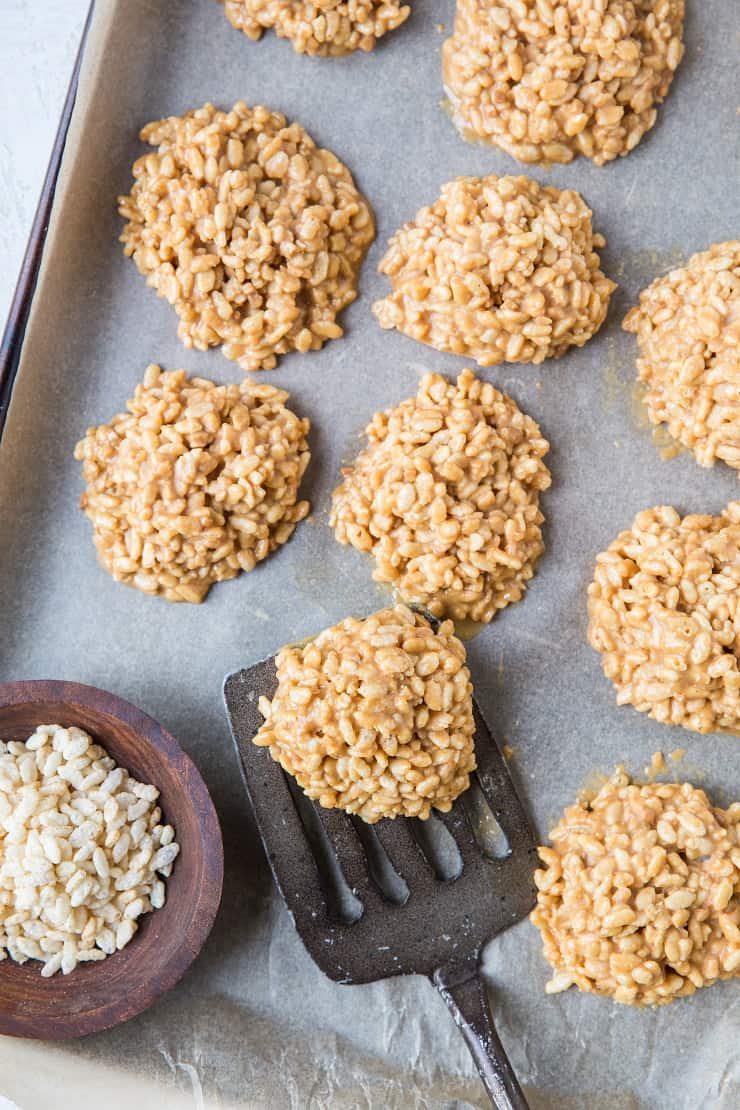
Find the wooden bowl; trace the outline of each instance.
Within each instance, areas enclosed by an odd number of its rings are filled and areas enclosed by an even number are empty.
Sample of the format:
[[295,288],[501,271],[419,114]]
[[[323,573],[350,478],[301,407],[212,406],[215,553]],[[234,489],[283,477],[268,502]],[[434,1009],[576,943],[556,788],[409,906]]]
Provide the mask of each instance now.
[[166,885],[166,905],[140,918],[140,927],[128,946],[104,960],[80,965],[70,974],[41,978],[41,962],[32,959],[20,966],[9,957],[0,963],[0,1034],[47,1039],[74,1038],[117,1025],[137,1015],[165,993],[178,981],[200,950],[210,932],[220,901],[223,872],[223,853],[220,827],[210,795],[196,767],[168,732],[132,704],[94,687],[59,681],[28,681],[0,685],[0,739],[27,739],[39,724],[75,725],[87,731],[122,766],[140,780],[153,784],[162,792],[159,802],[166,820],[173,825],[181,851]]

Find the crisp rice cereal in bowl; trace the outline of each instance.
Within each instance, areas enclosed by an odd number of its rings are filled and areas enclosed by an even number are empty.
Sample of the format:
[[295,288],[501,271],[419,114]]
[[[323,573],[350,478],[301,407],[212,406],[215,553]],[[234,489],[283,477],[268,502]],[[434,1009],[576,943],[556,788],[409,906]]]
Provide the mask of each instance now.
[[128,406],[128,412],[116,415],[109,424],[91,428],[75,448],[75,458],[82,463],[86,489],[80,503],[93,524],[94,543],[103,567],[117,580],[172,601],[202,602],[212,584],[251,569],[289,539],[298,523],[309,513],[309,502],[298,500],[299,485],[310,458],[307,437],[310,423],[286,408],[287,392],[246,379],[239,385],[218,386],[205,379],[187,377],[184,370],[166,372],[151,364]]
[[43,962],[42,977],[70,973],[79,963],[102,960],[125,947],[135,934],[141,916],[165,905],[165,882],[180,851],[173,827],[163,822],[156,786],[136,781],[80,728],[41,724],[27,741],[0,741],[0,960],[8,955],[19,964],[31,959]]
[[378,269],[390,279],[392,292],[372,307],[381,327],[396,329],[438,350],[472,358],[483,367],[506,361],[538,363],[584,345],[602,325],[615,284],[602,273],[596,249],[606,244],[602,236],[593,232],[590,210],[577,192],[541,186],[526,176],[461,177],[444,185],[440,197],[392,236]]
[[544,868],[535,872],[537,906],[530,918],[542,935],[545,956],[554,971],[545,991],[552,994],[574,986],[630,1005],[661,1005],[740,972],[740,803],[725,810],[713,806],[704,792],[687,783],[632,783],[622,769],[589,801],[570,806],[551,833],[551,846],[538,849]]
[[272,758],[294,777],[308,796],[326,808],[338,808],[357,815],[369,823],[398,816],[429,817],[432,807],[447,813],[455,799],[469,787],[469,777],[475,767],[472,687],[463,644],[454,636],[452,622],[443,622],[436,631],[421,615],[401,605],[378,612],[365,619],[348,618],[304,645],[283,648],[276,657],[278,687],[272,701],[262,696],[258,707],[266,720],[254,738],[255,745],[268,747]]
[[498,610],[521,598],[543,549],[539,493],[550,486],[550,474],[542,459],[550,447],[537,426],[513,401],[465,369],[454,384],[437,374],[427,374],[420,382],[417,395],[386,412],[377,413],[367,428],[368,446],[344,472],[344,482],[334,491],[330,521],[338,540],[374,555],[374,579],[392,584],[404,600],[422,604],[437,617],[490,622]]
[[659,507],[638,513],[630,530],[622,532],[604,553],[598,554],[593,581],[588,590],[589,644],[601,653],[604,672],[616,686],[618,704],[630,704],[662,723],[680,725],[695,732],[740,731],[740,633],[740,502],[730,502],[720,516],[692,515],[681,518],[673,507]]
[[684,0],[499,0],[458,0],[453,34],[443,45],[443,77],[455,124],[467,138],[492,142],[523,163],[567,163],[580,153],[601,165],[616,157],[628,154],[655,123],[658,105],[664,100],[682,56]]
[[719,459],[740,470],[740,239],[712,245],[709,250],[693,255],[686,265],[659,278],[641,293],[639,303],[626,316],[623,327],[636,334],[641,356],[637,362],[640,382],[645,386],[643,397],[652,424],[664,424],[672,437],[693,452],[700,465],[709,468]]
[[329,151],[320,149],[298,123],[288,123],[282,114],[239,102],[227,113],[209,104],[183,115],[149,123],[140,137],[156,149],[135,161],[130,195],[119,198],[119,213],[128,221],[121,236],[125,250],[152,287],[172,304],[180,318],[178,333],[186,347],[204,350],[216,344],[246,371],[274,367],[280,354],[320,349],[327,340],[344,334],[336,316],[355,299],[359,266],[374,235],[373,215],[345,166]]
[[356,50],[371,51],[382,36],[400,26],[410,15],[410,7],[395,0],[220,0],[230,24],[253,40],[258,40],[265,29],[274,29],[278,36],[291,40],[295,52],[324,56],[343,56]]

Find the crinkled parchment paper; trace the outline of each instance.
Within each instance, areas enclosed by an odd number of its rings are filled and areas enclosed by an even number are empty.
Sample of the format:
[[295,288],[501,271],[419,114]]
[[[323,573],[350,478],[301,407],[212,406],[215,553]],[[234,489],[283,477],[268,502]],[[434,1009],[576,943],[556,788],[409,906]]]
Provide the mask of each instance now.
[[[222,911],[201,957],[171,995],[125,1027],[59,1047],[0,1040],[0,1091],[26,1110],[54,1107],[332,1107],[486,1107],[485,1098],[455,1027],[429,984],[416,978],[357,988],[332,985],[313,967],[274,892],[244,797],[221,703],[223,675],[352,613],[366,613],[387,601],[364,557],[335,543],[327,525],[329,494],[372,412],[410,395],[425,368],[455,374],[465,365],[377,327],[369,306],[388,286],[374,270],[389,235],[456,174],[521,172],[503,152],[463,143],[441,108],[439,23],[452,25],[453,0],[417,0],[411,19],[372,54],[322,62],[299,56],[271,35],[255,45],[230,28],[214,0],[108,0],[100,5],[46,262],[0,459],[0,672],[3,678],[62,677],[99,685],[134,701],[172,730],[203,770],[223,822],[227,864]],[[254,572],[214,588],[203,607],[174,606],[115,584],[96,563],[88,523],[76,506],[82,485],[72,448],[87,426],[120,411],[150,360],[227,382],[239,373],[219,352],[186,353],[178,343],[174,312],[149,289],[120,251],[115,196],[128,189],[140,125],[212,100],[225,107],[239,98],[281,109],[347,162],[375,209],[379,235],[361,275],[361,297],[344,316],[348,336],[315,354],[286,358],[265,379],[290,389],[296,409],[312,418],[313,458],[305,484],[315,511],[289,544]],[[542,837],[587,778],[622,761],[638,773],[657,749],[687,748],[680,771],[724,802],[740,796],[740,740],[729,736],[699,737],[651,722],[629,708],[618,709],[597,657],[585,644],[585,593],[595,554],[644,507],[669,501],[684,511],[716,511],[740,492],[733,470],[701,471],[688,455],[663,462],[633,397],[635,342],[619,329],[623,315],[647,281],[697,250],[739,233],[738,5],[721,0],[688,0],[687,52],[657,126],[631,156],[600,170],[585,161],[533,175],[583,192],[608,240],[603,268],[620,283],[605,328],[584,349],[538,367],[504,366],[482,372],[537,419],[552,444],[553,489],[544,496],[547,551],[524,602],[508,609],[469,646],[476,692],[499,741],[514,747],[513,771]],[[538,934],[526,921],[489,946],[484,963],[500,1030],[535,1110],[729,1110],[740,1105],[740,995],[735,980],[654,1012],[637,1012],[574,992],[547,999]]]

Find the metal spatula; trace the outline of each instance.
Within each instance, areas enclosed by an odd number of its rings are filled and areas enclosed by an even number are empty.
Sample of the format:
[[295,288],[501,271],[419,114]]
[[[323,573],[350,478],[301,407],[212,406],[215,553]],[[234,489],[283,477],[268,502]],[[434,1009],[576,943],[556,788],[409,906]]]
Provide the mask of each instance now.
[[[500,1110],[528,1110],[526,1101],[495,1030],[479,970],[480,950],[487,940],[523,918],[534,905],[535,838],[500,753],[476,705],[477,784],[509,845],[505,854],[487,852],[480,848],[466,795],[457,800],[449,814],[438,815],[455,840],[463,866],[455,878],[438,878],[423,823],[407,819],[383,820],[371,826],[338,810],[327,810],[308,800],[265,749],[251,742],[263,720],[257,705],[261,694],[272,699],[278,684],[273,656],[225,679],[224,697],[249,796],[272,872],[309,954],[328,977],[343,984],[360,984],[400,974],[422,974],[429,977],[442,995],[471,1052],[492,1104]],[[331,872],[339,871],[361,908],[353,915],[343,912]],[[379,879],[378,854],[399,878],[406,894],[393,894]]]

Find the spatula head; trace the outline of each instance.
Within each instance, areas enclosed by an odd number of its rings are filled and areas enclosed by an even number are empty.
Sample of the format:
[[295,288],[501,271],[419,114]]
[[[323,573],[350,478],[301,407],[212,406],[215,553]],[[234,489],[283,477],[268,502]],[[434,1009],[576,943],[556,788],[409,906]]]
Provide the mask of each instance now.
[[[433,974],[438,967],[475,960],[484,942],[525,916],[534,904],[533,872],[536,865],[536,841],[501,754],[476,704],[475,708],[477,781],[491,812],[508,841],[508,851],[496,858],[481,849],[463,795],[448,814],[438,815],[455,840],[463,866],[455,878],[440,879],[419,844],[417,821],[401,818],[383,820],[371,827],[339,810],[328,810],[306,799],[265,749],[251,743],[263,720],[258,708],[259,696],[273,697],[278,686],[274,656],[225,679],[224,697],[248,792],[273,876],[309,953],[330,979],[345,983],[363,983],[399,974]],[[408,892],[407,897],[389,897],[386,884],[377,883],[367,848],[369,837],[376,837]],[[327,872],[327,853],[330,869],[341,874],[362,908],[351,921],[336,902],[334,880]],[[316,827],[322,830],[323,849],[317,840]]]

